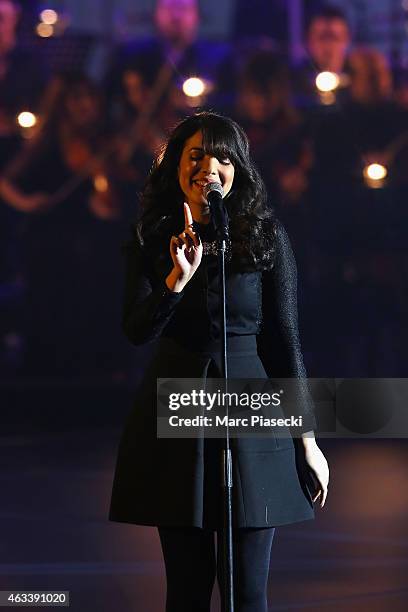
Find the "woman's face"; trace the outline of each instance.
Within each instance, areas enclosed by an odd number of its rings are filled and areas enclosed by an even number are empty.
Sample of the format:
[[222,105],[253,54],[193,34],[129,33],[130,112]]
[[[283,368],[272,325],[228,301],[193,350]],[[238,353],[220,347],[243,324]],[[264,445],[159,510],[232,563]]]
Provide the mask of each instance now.
[[229,159],[217,159],[217,158],[205,153],[202,147],[202,132],[198,131],[185,142],[178,168],[178,177],[180,186],[185,196],[187,203],[192,207],[193,217],[195,211],[198,213],[208,212],[208,205],[203,193],[205,185],[210,182],[216,182],[221,183],[224,193],[224,197],[230,192],[233,183],[235,171],[233,164]]

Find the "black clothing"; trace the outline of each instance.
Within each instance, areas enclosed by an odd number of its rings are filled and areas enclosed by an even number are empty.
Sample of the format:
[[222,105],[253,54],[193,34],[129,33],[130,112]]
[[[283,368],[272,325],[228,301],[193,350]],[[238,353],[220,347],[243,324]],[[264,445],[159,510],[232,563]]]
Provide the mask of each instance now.
[[[190,439],[163,439],[156,436],[156,378],[207,378],[210,365],[221,371],[220,354],[218,282],[215,256],[204,257],[197,271],[181,293],[168,290],[165,279],[172,268],[171,257],[148,262],[134,241],[127,245],[127,263],[123,323],[125,334],[135,344],[141,344],[160,337],[157,351],[138,392],[134,408],[129,415],[120,444],[115,474],[109,519],[147,525],[188,526],[201,527],[213,518],[205,512],[204,483],[212,469],[204,458],[206,454],[204,438]],[[230,378],[304,377],[305,373],[298,334],[296,291],[296,267],[289,240],[281,223],[277,222],[276,249],[276,264],[271,272],[236,272],[227,264],[226,282],[227,306],[227,341],[229,374]],[[268,527],[314,518],[313,504],[302,473],[301,460],[296,457],[295,444],[288,430],[287,437],[231,439],[233,458],[233,519],[235,527]],[[312,406],[305,391],[300,401],[299,410],[303,416],[303,425],[297,432],[312,430],[316,426]]]
[[[220,341],[219,323],[218,274],[216,256],[204,257],[198,269],[183,291],[176,293],[168,289],[165,279],[172,268],[170,255],[165,259],[156,259],[152,264],[146,260],[137,245],[133,242],[127,244],[127,264],[123,318],[123,327],[125,334],[134,345],[142,344],[161,337],[174,340],[178,345],[195,351],[206,347],[209,342]],[[235,272],[227,262],[227,274],[226,292],[228,309],[227,318],[227,333],[228,337],[259,335],[257,343],[267,370],[274,370],[268,375],[306,377],[298,331],[296,264],[288,236],[282,224],[277,221],[276,262],[272,271],[264,272]],[[305,396],[302,412],[305,432],[316,427],[312,407]],[[195,325],[188,325],[188,321],[194,321]],[[187,325],[189,333],[184,333]]]
[[[220,589],[222,610],[224,611],[222,595],[223,587],[222,539],[221,534],[217,534],[217,559],[215,554],[214,531],[191,528],[170,528],[160,527],[159,532],[166,569],[167,585],[166,612],[209,612],[216,572]],[[267,612],[267,585],[270,561],[270,552],[275,531],[274,527],[264,529],[233,529],[234,573],[234,601],[236,612]]]

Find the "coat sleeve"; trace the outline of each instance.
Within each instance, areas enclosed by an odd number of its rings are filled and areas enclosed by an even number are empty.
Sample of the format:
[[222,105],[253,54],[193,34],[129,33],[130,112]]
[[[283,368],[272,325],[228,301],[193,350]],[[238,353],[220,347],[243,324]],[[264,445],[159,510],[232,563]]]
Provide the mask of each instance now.
[[295,259],[289,238],[281,221],[276,221],[276,257],[274,266],[271,271],[263,272],[262,291],[262,321],[260,333],[258,337],[258,351],[267,373],[270,378],[296,378],[296,413],[302,416],[302,426],[291,429],[299,434],[313,430],[317,428],[313,402],[309,391],[301,348],[298,325],[297,288],[297,271]]
[[149,266],[145,259],[142,248],[133,240],[123,244],[123,252],[125,259],[125,279],[122,321],[122,327],[123,331],[132,344],[137,345],[143,344],[157,339],[160,335],[175,311],[177,305],[184,295],[184,289],[180,292],[173,292],[168,288],[164,278],[157,283],[152,284],[152,275],[149,270]]

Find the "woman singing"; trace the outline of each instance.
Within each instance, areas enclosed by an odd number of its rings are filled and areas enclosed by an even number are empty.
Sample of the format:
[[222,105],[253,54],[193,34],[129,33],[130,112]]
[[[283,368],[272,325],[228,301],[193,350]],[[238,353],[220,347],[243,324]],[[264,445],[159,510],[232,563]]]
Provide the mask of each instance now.
[[[296,266],[286,231],[267,204],[264,185],[251,160],[246,134],[233,120],[204,111],[182,121],[172,132],[148,179],[142,198],[142,215],[134,230],[133,238],[124,246],[127,260],[123,321],[124,333],[135,346],[158,339],[157,350],[145,374],[121,438],[114,479],[109,519],[115,521],[158,527],[167,575],[166,612],[208,612],[216,574],[221,590],[224,584],[221,551],[223,517],[220,460],[223,439],[212,438],[158,439],[156,432],[156,378],[204,378],[221,376],[217,244],[210,212],[203,190],[208,181],[221,183],[230,223],[230,239],[227,250],[226,276],[228,369],[230,378],[306,377],[297,327]],[[233,531],[235,608],[237,612],[267,612],[267,585],[272,539],[277,526],[314,518],[313,502],[320,498],[321,507],[325,504],[329,477],[328,465],[313,436],[316,425],[312,407],[305,396],[300,398],[298,410],[303,420],[297,437],[231,438],[233,465]],[[316,484],[310,494],[305,474]],[[217,531],[217,556],[214,535]],[[297,469],[302,462],[306,470]]]

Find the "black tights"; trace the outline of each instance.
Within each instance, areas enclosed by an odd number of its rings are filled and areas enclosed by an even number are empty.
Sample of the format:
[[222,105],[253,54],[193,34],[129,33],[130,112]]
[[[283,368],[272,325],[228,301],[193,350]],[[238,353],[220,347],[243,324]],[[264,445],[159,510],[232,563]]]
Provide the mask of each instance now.
[[[216,574],[221,594],[223,592],[223,563],[216,561],[214,534],[213,530],[190,527],[183,528],[167,527],[158,527],[166,569],[167,585],[166,612],[210,612],[210,602]],[[233,532],[234,558],[234,592],[235,612],[267,612],[267,586],[271,547],[275,528],[235,528]],[[222,560],[222,535],[217,533],[217,558]]]

